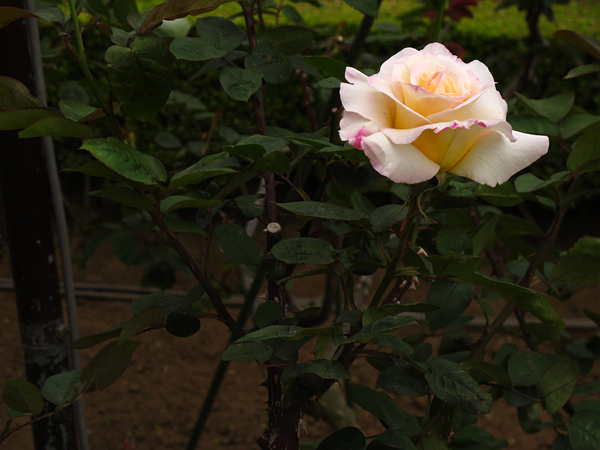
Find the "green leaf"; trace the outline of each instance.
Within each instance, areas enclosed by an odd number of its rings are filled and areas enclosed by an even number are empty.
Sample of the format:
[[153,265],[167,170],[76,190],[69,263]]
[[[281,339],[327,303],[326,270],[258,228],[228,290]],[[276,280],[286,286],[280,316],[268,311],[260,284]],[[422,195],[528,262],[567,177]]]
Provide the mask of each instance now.
[[80,148],[87,150],[95,157],[109,168],[128,179],[148,185],[157,185],[157,182],[165,182],[167,178],[165,169],[159,160],[153,157],[140,152],[134,149],[128,145],[113,137],[106,139],[87,139]]
[[169,218],[171,219],[165,219],[165,223],[170,230],[174,232],[192,233],[201,235],[206,237],[206,233],[204,229],[194,223],[185,220],[175,219]]
[[[594,38],[569,30],[558,30],[553,33],[553,37],[557,37],[579,49],[590,54],[596,59],[600,60],[600,42]],[[578,450],[577,448],[572,450]]]
[[347,4],[364,14],[377,18],[378,14],[378,10],[379,6],[377,0],[344,0]]
[[204,209],[215,206],[221,203],[219,200],[211,199],[199,199],[191,197],[173,195],[166,198],[161,201],[161,212],[166,213],[185,208]]
[[552,97],[538,100],[532,100],[517,92],[514,93],[524,106],[537,114],[544,116],[556,123],[568,114],[574,103],[574,95],[570,93],[557,95]]
[[562,139],[567,139],[572,137],[581,132],[585,131],[590,127],[600,122],[600,116],[588,114],[569,114],[561,121],[560,125],[561,135]]
[[283,152],[279,151],[274,151],[263,156],[255,163],[254,169],[262,173],[271,173],[284,174],[290,171],[290,163],[287,156]]
[[591,131],[579,137],[573,145],[572,150],[567,160],[567,168],[572,172],[576,172],[580,174],[592,171],[598,170],[600,167],[597,160],[600,159],[600,133]]
[[14,411],[25,414],[30,414],[36,416],[42,412],[44,404],[44,400],[41,390],[30,382],[19,380],[12,380],[5,383],[2,395],[2,398],[7,406]]
[[31,108],[29,109],[25,109],[4,111],[0,112],[0,131],[22,129],[29,127],[39,121],[52,117],[59,117],[60,115],[57,111],[47,108]]
[[579,374],[578,364],[574,361],[567,360],[559,362],[548,369],[540,379],[539,384],[543,394],[545,403],[549,414],[553,414],[559,411],[569,399],[577,383],[577,378]]
[[294,72],[294,68],[289,62],[287,58],[276,49],[272,43],[268,42],[260,42],[245,59],[245,68],[257,68],[267,83],[274,84],[279,84],[287,82]]
[[166,1],[155,7],[150,11],[139,28],[139,33],[144,33],[148,31],[164,20],[172,20],[190,15],[194,16],[206,13],[216,9],[219,5],[231,2],[236,0],[172,0]]
[[334,261],[335,257],[335,250],[330,243],[324,241],[319,239],[305,237],[307,238],[299,238],[285,239],[276,244],[272,249],[271,252],[274,257],[289,264],[301,264],[305,263],[314,264],[328,264]]
[[[341,81],[345,81],[345,72],[348,65],[342,61],[330,57],[318,56],[305,56],[301,59],[319,70],[325,77],[334,77]],[[321,148],[327,147],[331,144],[328,143]]]
[[504,281],[496,280],[479,273],[475,273],[461,278],[465,282],[476,285],[497,293],[507,300],[528,311],[543,322],[560,330],[564,328],[564,323],[560,314],[547,295],[537,291]]
[[327,203],[308,201],[303,202],[278,203],[279,207],[292,213],[299,217],[308,219],[319,218],[334,220],[358,220],[367,218],[367,215],[359,211]]
[[264,196],[261,194],[254,194],[252,195],[239,196],[234,199],[236,204],[240,209],[242,213],[247,220],[251,220],[258,217],[262,215],[264,211],[264,207],[263,204],[257,202]]
[[388,395],[382,392],[376,391],[366,386],[359,384],[351,384],[348,389],[350,395],[353,401],[362,408],[379,418],[385,425],[388,430],[398,430],[409,436],[417,434],[420,430],[417,419],[409,413],[400,408],[398,404]]
[[44,397],[51,403],[60,407],[76,398],[78,394],[77,386],[80,382],[80,377],[82,373],[79,369],[70,371],[54,375],[47,378],[41,390]]
[[369,219],[373,228],[376,233],[380,233],[395,224],[403,220],[406,216],[407,210],[401,205],[388,204],[378,208],[370,214]]
[[185,313],[180,311],[172,311],[167,317],[165,325],[167,331],[172,335],[179,337],[187,337],[191,336],[199,331],[201,327],[200,320]]
[[522,202],[522,197],[517,193],[515,188],[512,183],[509,181],[506,183],[492,187],[485,185],[480,185],[476,194],[488,202],[495,206],[510,207]]
[[293,55],[301,53],[309,47],[316,33],[309,28],[293,26],[280,26],[282,27],[272,28],[263,34],[261,41],[270,42],[279,51],[285,55]]
[[515,181],[515,187],[518,193],[531,192],[535,191],[552,184],[560,182],[557,180],[548,180],[544,181],[540,179],[532,173],[527,173],[518,177]]
[[494,215],[491,219],[486,221],[478,230],[473,236],[472,240],[473,250],[473,255],[477,256],[482,253],[485,249],[489,248],[495,241],[495,230],[498,223],[501,217],[500,215]]
[[450,252],[449,254],[442,256],[431,255],[425,258],[430,263],[433,268],[433,272],[437,275],[456,277],[466,277],[471,275],[480,267],[485,264],[482,258],[469,255],[463,255]]
[[242,68],[226,66],[221,69],[219,75],[220,82],[226,93],[235,100],[242,101],[246,101],[262,86],[262,77],[260,71],[254,68],[242,69]]
[[136,119],[147,121],[156,116],[169,98],[173,76],[172,68],[173,60],[168,44],[161,38],[154,34],[138,35],[129,47],[113,46],[106,51],[105,58],[108,65],[108,77],[113,94],[119,102],[121,110],[126,114]]
[[182,145],[181,140],[171,133],[165,131],[161,131],[154,137],[154,141],[160,148],[168,150],[175,150],[180,149]]
[[375,238],[371,232],[363,229],[347,234],[342,243],[342,249],[356,249],[357,251],[351,250],[349,259],[352,264],[350,267],[344,267],[344,270],[350,271],[358,275],[371,275],[379,268],[381,268],[381,254]]
[[574,284],[579,286],[593,284],[597,283],[600,278],[600,258],[595,255],[584,253],[574,253],[560,258],[554,267],[552,273],[552,279]]
[[377,335],[383,333],[389,332],[405,326],[412,325],[417,323],[414,317],[406,316],[386,316],[363,327],[359,332],[348,338],[341,336],[335,339],[334,343],[337,345],[345,344],[354,342],[361,343],[367,343]]
[[427,313],[439,309],[439,306],[435,305],[431,305],[424,302],[417,302],[419,303],[399,304],[390,304],[367,308],[363,315],[362,322],[363,326],[369,325],[369,324],[387,316],[395,316],[399,314],[408,312]]
[[499,450],[508,447],[508,442],[505,440],[498,440],[486,430],[472,425],[471,425],[458,429],[452,436],[452,448],[458,448],[484,450]]
[[400,431],[387,431],[378,435],[376,439],[372,441],[367,448],[367,450],[418,450],[412,442],[410,438]]
[[258,264],[260,257],[260,253],[257,244],[253,239],[249,237],[244,228],[238,225],[232,224],[223,224],[214,228],[213,233],[213,237],[221,253],[225,257],[234,262],[242,264],[254,265]]
[[280,318],[282,313],[282,309],[279,303],[273,300],[267,300],[258,307],[254,316],[254,320],[258,328],[264,328],[271,325]]
[[429,392],[423,380],[413,376],[404,368],[396,366],[392,366],[382,372],[377,380],[376,387],[386,389],[398,395],[416,398],[425,396]]
[[131,308],[132,314],[137,315],[150,308],[158,307],[162,310],[163,316],[179,309],[182,303],[181,299],[172,295],[161,293],[155,293],[151,294],[148,294],[135,298],[132,302]]
[[583,75],[587,75],[593,73],[600,72],[600,64],[589,64],[585,65],[579,66],[570,70],[564,78],[565,79],[569,79],[577,77]]
[[170,47],[171,51],[176,58],[192,61],[202,61],[222,57],[239,46],[246,38],[245,34],[235,23],[228,19],[216,16],[198,18],[196,22],[196,28],[198,32],[198,37],[183,37],[172,40]]
[[573,450],[597,450],[600,446],[600,412],[596,411],[585,410],[575,413],[571,418],[569,424],[569,438],[571,446]]
[[582,384],[575,387],[574,390],[574,394],[586,394],[596,392],[600,390],[600,381],[594,381],[596,382],[591,382]]
[[445,327],[460,317],[466,310],[475,296],[475,287],[467,284],[445,280],[438,280],[433,283],[426,298],[426,303],[440,307],[437,309],[426,313],[428,323],[432,331]]
[[390,333],[384,333],[376,335],[373,341],[374,344],[380,347],[385,348],[389,348],[398,353],[404,355],[409,355],[414,352],[412,347],[408,344],[396,336]]
[[306,26],[305,22],[301,15],[296,8],[291,5],[286,4],[281,6],[281,11],[285,16],[287,18],[299,26]]
[[318,446],[316,450],[364,450],[366,446],[366,439],[363,433],[358,429],[354,427],[345,427],[336,431],[323,440]]
[[447,450],[446,446],[443,442],[436,438],[432,436],[426,436],[423,440],[423,450]]
[[210,178],[217,176],[236,172],[230,167],[235,167],[239,165],[238,161],[235,157],[230,157],[227,152],[222,152],[217,154],[204,157],[198,162],[178,173],[172,176],[168,190],[173,191],[178,188],[189,184],[198,184]]
[[348,379],[348,375],[340,362],[324,359],[319,359],[311,362],[303,368],[303,373],[313,373],[324,379]]
[[93,131],[86,125],[75,122],[62,117],[47,117],[36,122],[19,133],[19,138],[29,138],[46,136],[57,137],[69,137],[83,139],[88,139],[93,138]]
[[106,389],[116,381],[124,372],[128,365],[134,351],[142,343],[129,340],[122,345],[115,341],[102,348],[88,364],[83,371],[81,378],[82,382],[96,387],[100,391]]
[[459,364],[467,370],[474,380],[480,383],[483,382],[488,382],[492,381],[508,387],[512,387],[512,381],[508,373],[503,369],[497,365],[486,361],[464,361]]
[[492,398],[489,394],[483,392],[480,387],[460,365],[442,358],[437,358],[427,363],[428,371],[424,374],[433,393],[442,400],[449,404],[469,413],[478,413],[487,414],[491,412]]
[[[0,76],[0,112],[3,111],[16,110],[26,108],[44,108],[43,104],[39,99],[32,95],[24,84],[19,81],[9,77]],[[10,7],[0,7],[2,12],[7,13],[7,9],[28,12]],[[0,26],[2,23],[2,16],[0,16]]]
[[508,363],[508,372],[514,384],[518,386],[531,386],[537,384],[550,366],[549,360],[541,354],[536,352],[526,351],[528,352],[518,352],[510,356]]
[[9,6],[0,6],[0,28],[5,27],[14,21],[20,19],[29,17],[39,19],[40,17],[33,13],[23,9]]
[[237,340],[237,342],[247,342],[271,339],[274,338],[289,338],[294,337],[304,329],[302,327],[292,326],[277,325],[273,325],[258,330],[250,333]]
[[111,243],[112,249],[115,255],[119,260],[121,262],[126,265],[130,265],[135,263],[138,252],[138,244],[133,233],[125,229],[117,229],[111,233]]
[[59,107],[64,116],[68,119],[77,122],[89,116],[97,111],[98,109],[94,107],[71,100],[65,99],[59,100]]
[[89,348],[107,340],[120,336],[121,330],[126,322],[124,322],[114,327],[108,328],[110,329],[104,332],[91,335],[80,338],[71,344],[71,348],[78,350]]
[[127,206],[144,210],[153,210],[156,208],[147,198],[137,191],[129,188],[118,186],[111,186],[100,190],[90,192],[89,195],[102,198],[106,198]]
[[160,325],[164,324],[165,318],[165,313],[161,307],[155,305],[147,308],[134,315],[124,326],[121,331],[118,343],[122,345],[132,337],[148,328],[160,326]]
[[428,274],[428,275],[433,273],[433,267],[430,261],[412,249],[407,249],[403,257],[403,261],[406,267],[413,267],[417,269],[421,273]]
[[514,130],[525,133],[545,136],[560,137],[560,130],[556,123],[544,116],[537,116],[530,114],[523,114],[521,115],[516,115],[508,116],[507,120]]
[[249,342],[240,344],[234,343],[229,345],[220,358],[225,361],[232,360],[241,362],[246,361],[256,360],[260,362],[265,362],[270,358],[273,352],[273,348],[268,345],[256,342]]

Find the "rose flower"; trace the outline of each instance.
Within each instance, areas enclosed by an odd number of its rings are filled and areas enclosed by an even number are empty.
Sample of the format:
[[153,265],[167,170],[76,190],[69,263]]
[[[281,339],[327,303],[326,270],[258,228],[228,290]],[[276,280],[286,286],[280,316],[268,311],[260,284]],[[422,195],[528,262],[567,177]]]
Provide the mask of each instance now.
[[448,172],[492,186],[506,181],[514,174],[529,165],[547,152],[549,144],[548,137],[515,132],[506,120],[507,105],[496,89],[494,80],[488,68],[477,60],[467,64],[452,54],[441,43],[428,44],[422,51],[406,48],[383,63],[379,73],[369,77],[351,67],[346,68],[346,78],[350,84],[342,83],[340,93],[345,110],[340,125],[340,137],[355,147],[364,150],[376,171],[396,182],[413,184],[428,180],[441,172]]

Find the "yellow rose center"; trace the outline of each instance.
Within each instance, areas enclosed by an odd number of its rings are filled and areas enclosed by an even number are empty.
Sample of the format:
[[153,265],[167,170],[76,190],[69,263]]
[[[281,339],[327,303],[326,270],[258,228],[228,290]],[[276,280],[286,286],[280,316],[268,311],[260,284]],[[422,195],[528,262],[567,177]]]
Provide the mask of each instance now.
[[440,70],[432,73],[421,73],[419,77],[419,83],[418,85],[433,94],[448,96],[454,96],[462,94],[462,91],[459,94],[456,79],[452,75]]

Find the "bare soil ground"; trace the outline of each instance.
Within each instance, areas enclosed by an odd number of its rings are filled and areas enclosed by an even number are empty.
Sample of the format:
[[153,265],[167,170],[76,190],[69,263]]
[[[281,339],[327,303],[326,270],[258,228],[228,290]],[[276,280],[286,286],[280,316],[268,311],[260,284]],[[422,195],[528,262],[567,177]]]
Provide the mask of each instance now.
[[[181,339],[160,331],[144,334],[138,338],[144,343],[137,349],[125,374],[110,389],[84,397],[91,450],[125,449],[127,439],[132,449],[179,450],[184,448],[229,335],[227,329],[217,321],[203,320],[200,332],[189,338]],[[207,427],[198,448],[204,450],[245,450],[258,448],[254,442],[264,429],[267,417],[265,410],[266,390],[259,386],[266,377],[266,370],[253,362],[234,363],[230,367]],[[0,292],[0,385],[11,379],[24,379],[24,370],[14,296],[12,292]],[[548,430],[532,435],[525,434],[519,427],[515,409],[501,401],[495,403],[493,413],[480,417],[479,423],[497,437],[507,439],[512,449],[550,449],[556,432]],[[122,302],[78,299],[81,335],[96,333],[131,317],[130,304]],[[85,272],[75,272],[79,281],[138,285],[141,275],[141,269],[126,269],[113,256],[109,246],[104,246],[94,255]],[[599,289],[585,289],[567,303],[557,305],[566,317],[582,317],[584,307],[597,310]],[[326,421],[308,416],[305,420],[308,433],[302,440],[320,440],[335,430]],[[373,387],[378,373],[364,361],[360,360],[352,367],[351,381],[365,383]],[[7,440],[4,449],[33,450],[31,431],[25,428]],[[367,436],[380,433],[383,429],[376,419],[357,407],[358,422]],[[298,280],[295,290],[298,295],[318,296],[322,289],[322,280]],[[398,398],[401,406],[414,413],[422,413],[425,403],[423,399]],[[424,300],[428,286],[422,286],[418,292],[410,292],[406,301]],[[490,350],[497,350],[503,342],[522,343],[508,334],[497,339]],[[8,255],[0,263],[0,277],[10,277]],[[96,353],[99,346],[82,352],[84,365]],[[195,284],[182,276],[175,288],[187,289]],[[0,426],[7,420],[4,408],[0,405]],[[585,381],[600,379],[600,374],[596,369]],[[481,315],[476,304],[470,313]]]

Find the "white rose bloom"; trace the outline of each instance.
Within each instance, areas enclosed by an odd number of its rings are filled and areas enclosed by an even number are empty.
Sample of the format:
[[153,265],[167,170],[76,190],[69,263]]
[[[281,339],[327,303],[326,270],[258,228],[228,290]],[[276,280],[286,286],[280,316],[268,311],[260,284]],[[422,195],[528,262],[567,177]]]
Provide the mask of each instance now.
[[368,77],[350,66],[346,70],[346,79],[350,84],[342,83],[340,93],[345,112],[340,124],[340,138],[365,151],[376,171],[396,182],[413,184],[428,180],[440,172],[448,172],[492,186],[505,182],[514,174],[529,165],[547,152],[549,144],[548,137],[515,132],[506,120],[507,105],[496,89],[494,80],[488,68],[477,60],[467,64],[449,52],[441,43],[428,44],[422,51],[406,48],[383,63],[379,73]]

